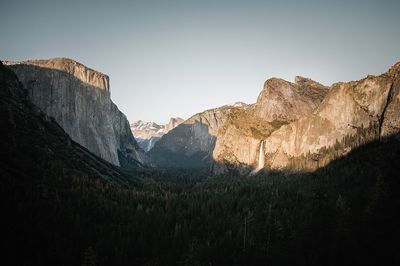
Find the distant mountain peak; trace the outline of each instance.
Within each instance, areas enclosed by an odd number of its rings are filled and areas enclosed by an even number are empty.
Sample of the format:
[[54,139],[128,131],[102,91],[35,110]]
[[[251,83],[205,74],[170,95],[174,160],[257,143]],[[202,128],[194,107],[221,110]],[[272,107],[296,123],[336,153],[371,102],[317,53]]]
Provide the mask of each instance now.
[[132,132],[138,143],[140,147],[146,151],[149,151],[160,138],[174,128],[183,122],[184,122],[184,119],[177,117],[171,117],[168,123],[164,125],[160,125],[154,122],[149,122],[141,120],[136,121],[131,124],[131,128]]

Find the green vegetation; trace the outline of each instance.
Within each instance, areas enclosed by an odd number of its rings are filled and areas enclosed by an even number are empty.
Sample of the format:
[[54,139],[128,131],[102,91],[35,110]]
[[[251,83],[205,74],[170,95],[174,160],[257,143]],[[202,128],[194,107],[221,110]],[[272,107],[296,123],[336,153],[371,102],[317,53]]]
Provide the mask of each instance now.
[[[375,130],[358,131],[359,138],[346,138],[332,149],[340,150],[358,141],[357,145],[366,144],[313,173],[269,173],[249,178],[235,175],[213,176],[199,172],[177,172],[147,171],[127,173],[95,156],[71,140],[59,126],[27,101],[14,74],[0,66],[0,167],[2,206],[1,249],[5,265],[400,265],[400,256],[397,249],[400,236],[400,219],[397,214],[400,207],[400,142],[398,136],[367,144],[363,141]],[[333,151],[328,150],[322,155],[331,156]]]
[[325,166],[332,161],[336,159],[340,158],[351,150],[366,144],[374,140],[375,139],[379,139],[380,133],[378,124],[373,124],[366,128],[362,126],[356,129],[356,133],[351,135],[345,135],[341,140],[336,142],[333,146],[327,147],[323,147],[316,152],[317,153],[310,154],[310,152],[301,156],[289,158],[289,169],[296,171],[312,171],[321,167]]
[[64,176],[54,169],[47,170],[45,175],[16,176],[9,174],[2,176],[1,193],[7,202],[3,218],[7,225],[2,233],[2,242],[7,260],[19,265],[238,265],[374,265],[391,258],[393,264],[400,261],[396,244],[400,236],[400,222],[395,213],[400,209],[399,178],[400,141],[392,138],[383,143],[371,143],[316,172],[300,174],[270,173],[251,178],[235,176],[212,177],[203,173],[183,172],[148,172],[134,174],[143,182],[132,187],[116,186],[93,176]]
[[260,119],[254,113],[254,107],[249,107],[251,108],[245,110],[237,108],[238,109],[233,109],[229,115],[228,122],[223,130],[225,132],[227,125],[232,125],[241,131],[240,132],[246,136],[250,136],[254,138],[262,140],[270,136],[272,132],[278,129],[282,126],[288,124],[288,121],[279,120],[275,120],[269,123],[264,121],[260,121]]

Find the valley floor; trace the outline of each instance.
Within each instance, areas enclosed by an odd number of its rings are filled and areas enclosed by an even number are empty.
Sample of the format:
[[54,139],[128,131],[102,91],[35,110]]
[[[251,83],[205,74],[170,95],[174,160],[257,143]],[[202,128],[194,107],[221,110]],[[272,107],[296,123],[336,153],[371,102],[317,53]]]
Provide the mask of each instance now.
[[6,168],[9,158],[1,162],[2,176],[1,194],[6,202],[3,218],[2,247],[6,261],[14,265],[281,265],[383,265],[398,265],[400,258],[396,245],[400,237],[400,220],[396,214],[400,208],[400,184],[399,180],[400,142],[394,137],[382,142],[371,143],[356,150],[348,155],[313,173],[276,173],[260,174],[254,177],[224,176],[210,176],[203,173],[175,172],[143,172],[134,174],[134,179],[141,181],[130,185],[114,185],[95,176],[67,175],[57,172],[47,171],[43,174],[19,175],[22,171],[28,171],[27,165],[21,164],[20,172]]

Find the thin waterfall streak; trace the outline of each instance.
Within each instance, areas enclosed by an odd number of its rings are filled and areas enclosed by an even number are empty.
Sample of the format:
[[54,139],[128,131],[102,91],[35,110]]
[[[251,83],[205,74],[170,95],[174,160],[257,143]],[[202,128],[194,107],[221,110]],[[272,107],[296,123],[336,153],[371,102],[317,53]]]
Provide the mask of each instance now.
[[264,152],[264,143],[262,140],[260,144],[259,158],[258,169],[261,170],[264,166],[265,161]]
[[264,168],[265,161],[264,146],[264,141],[261,141],[260,144],[259,152],[258,165],[249,175],[251,176],[256,174],[257,173],[262,169]]

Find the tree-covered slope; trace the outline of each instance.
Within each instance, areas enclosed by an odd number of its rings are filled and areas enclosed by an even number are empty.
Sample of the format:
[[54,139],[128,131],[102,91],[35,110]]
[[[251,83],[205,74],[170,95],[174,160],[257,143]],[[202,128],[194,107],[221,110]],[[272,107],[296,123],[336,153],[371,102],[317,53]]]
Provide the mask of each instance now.
[[21,91],[9,89],[19,84],[12,73],[2,68],[0,97],[1,169],[1,194],[3,198],[3,221],[1,245],[4,259],[11,265],[276,265],[397,265],[400,261],[396,244],[400,238],[400,221],[396,214],[400,208],[400,184],[399,180],[400,142],[397,136],[364,145],[313,173],[290,173],[276,172],[248,178],[230,175],[215,177],[193,172],[149,172],[134,175],[142,177],[140,182],[90,153],[70,140],[60,127],[24,99]]

